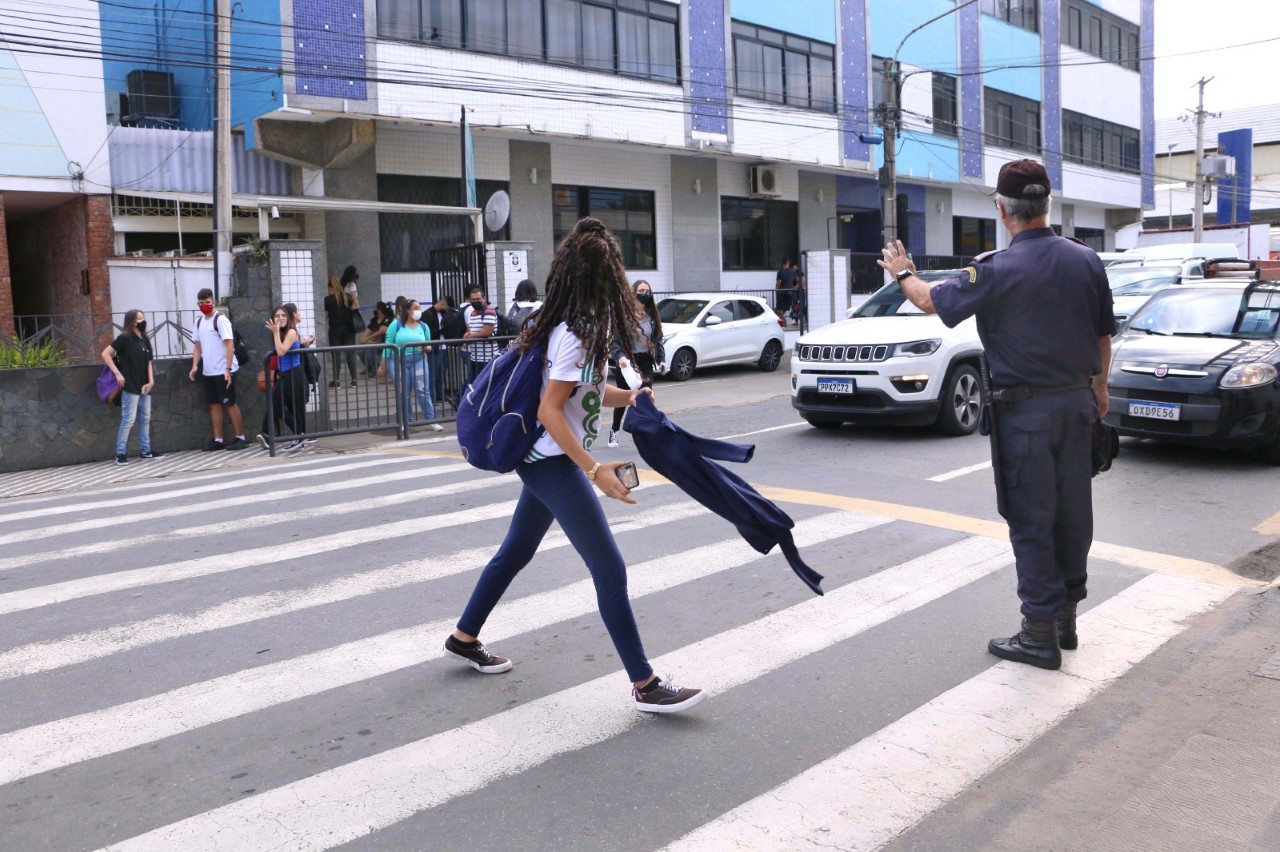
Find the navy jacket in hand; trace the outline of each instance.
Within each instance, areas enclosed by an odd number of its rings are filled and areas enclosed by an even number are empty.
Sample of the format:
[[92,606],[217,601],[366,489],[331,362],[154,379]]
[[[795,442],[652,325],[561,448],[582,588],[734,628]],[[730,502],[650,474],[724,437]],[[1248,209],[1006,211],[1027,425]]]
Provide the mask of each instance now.
[[754,445],[736,444],[692,435],[674,424],[658,409],[649,394],[641,394],[626,417],[624,427],[633,437],[637,450],[647,465],[713,512],[734,524],[744,539],[760,553],[768,553],[775,545],[779,547],[796,575],[817,594],[823,594],[820,584],[823,577],[804,563],[792,537],[793,520],[775,504],[762,496],[750,484],[714,461],[749,462],[754,454]]

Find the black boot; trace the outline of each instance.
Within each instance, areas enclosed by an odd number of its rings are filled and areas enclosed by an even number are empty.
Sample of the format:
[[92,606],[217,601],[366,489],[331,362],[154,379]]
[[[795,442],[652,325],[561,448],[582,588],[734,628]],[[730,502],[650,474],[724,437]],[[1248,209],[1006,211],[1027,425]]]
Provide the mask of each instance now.
[[1059,647],[1064,650],[1076,650],[1078,646],[1078,636],[1076,628],[1077,602],[1069,602],[1063,605],[1062,615],[1057,624]]
[[1021,629],[1019,633],[1007,639],[997,638],[990,641],[988,645],[989,652],[1003,659],[1024,663],[1046,669],[1055,670],[1060,668],[1062,660],[1058,640],[1057,624],[1055,620],[1033,620],[1024,617]]

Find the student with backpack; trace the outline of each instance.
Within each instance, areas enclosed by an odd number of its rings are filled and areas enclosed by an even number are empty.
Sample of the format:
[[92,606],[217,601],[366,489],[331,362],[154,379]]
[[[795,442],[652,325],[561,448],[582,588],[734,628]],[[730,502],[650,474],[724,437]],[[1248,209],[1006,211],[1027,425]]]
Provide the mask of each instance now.
[[[598,463],[589,452],[597,437],[602,407],[630,405],[649,389],[623,390],[605,384],[604,372],[611,339],[620,339],[625,354],[631,358],[631,327],[638,312],[624,271],[620,243],[599,220],[586,217],[559,244],[547,283],[547,301],[494,369],[527,355],[542,360],[541,393],[536,416],[544,429],[515,471],[524,484],[506,538],[482,573],[455,630],[445,641],[445,651],[486,674],[510,671],[512,660],[493,654],[477,639],[482,627],[517,573],[530,562],[553,520],[559,523],[592,575],[603,620],[631,682],[636,709],[643,712],[674,713],[693,707],[707,696],[702,690],[681,687],[655,675],[647,660],[627,593],[626,567],[592,484],[607,496],[633,505],[628,488],[616,475],[621,462]],[[471,396],[480,393],[483,379]]]
[[513,335],[522,331],[526,321],[531,313],[541,307],[543,303],[538,298],[536,286],[531,280],[526,279],[517,284],[512,305],[507,315]]
[[466,358],[467,373],[461,393],[465,394],[466,390],[483,369],[500,351],[500,345],[487,339],[499,335],[499,315],[496,309],[487,303],[483,289],[478,285],[473,285],[467,289],[467,306],[462,310],[467,329],[463,336],[467,340],[481,341],[466,344],[464,352]]
[[[201,315],[195,322],[192,363],[188,378],[194,383],[199,370],[212,428],[212,440],[201,449],[208,451],[244,449],[248,445],[245,438],[241,411],[237,403],[234,376],[240,365],[236,350],[236,337],[230,320],[216,311],[211,288],[204,288],[197,293],[197,304]],[[230,418],[234,432],[234,441],[223,444],[223,413]],[[241,353],[247,362],[247,351]],[[242,341],[238,348],[243,349]]]

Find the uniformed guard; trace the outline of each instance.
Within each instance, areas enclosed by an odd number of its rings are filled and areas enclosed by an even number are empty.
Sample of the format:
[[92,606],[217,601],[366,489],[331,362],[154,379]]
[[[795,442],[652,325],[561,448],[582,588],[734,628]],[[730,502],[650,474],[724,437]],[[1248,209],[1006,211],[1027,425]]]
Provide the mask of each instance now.
[[1008,523],[1015,557],[1023,621],[1018,634],[989,641],[988,650],[996,656],[1049,669],[1061,667],[1061,648],[1076,649],[1076,605],[1086,597],[1087,558],[1093,535],[1091,438],[1093,425],[1108,411],[1107,376],[1115,327],[1108,281],[1097,253],[1075,240],[1058,237],[1048,225],[1051,186],[1045,167],[1032,159],[1007,162],[999,171],[994,203],[1012,239],[1007,249],[980,255],[958,276],[932,285],[914,276],[915,267],[901,242],[886,247],[879,265],[898,278],[907,297],[923,311],[937,314],[949,328],[975,315],[989,371],[989,398],[985,401],[1000,512]]

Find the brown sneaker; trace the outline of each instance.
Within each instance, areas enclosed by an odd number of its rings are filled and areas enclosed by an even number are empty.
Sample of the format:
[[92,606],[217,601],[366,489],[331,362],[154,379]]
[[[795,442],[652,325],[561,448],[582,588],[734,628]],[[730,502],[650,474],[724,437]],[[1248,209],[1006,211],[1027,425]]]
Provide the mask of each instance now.
[[485,674],[506,672],[512,668],[512,663],[509,659],[494,655],[481,643],[477,640],[472,644],[463,643],[451,634],[447,639],[444,646],[446,652],[468,663],[478,671]]
[[693,707],[702,702],[708,695],[704,690],[679,687],[668,678],[655,677],[644,688],[633,686],[633,693],[636,703],[636,709],[641,712],[662,713],[676,713]]

